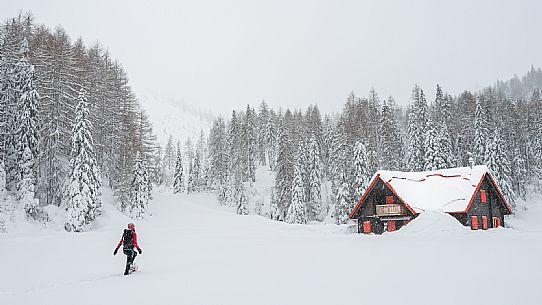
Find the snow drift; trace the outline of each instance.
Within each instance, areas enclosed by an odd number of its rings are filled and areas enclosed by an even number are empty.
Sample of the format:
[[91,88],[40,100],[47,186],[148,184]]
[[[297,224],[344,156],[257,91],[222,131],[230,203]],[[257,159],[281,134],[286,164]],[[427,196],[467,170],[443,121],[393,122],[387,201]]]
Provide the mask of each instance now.
[[[338,234],[337,226],[324,224],[290,225],[257,216],[239,216],[230,208],[218,206],[214,194],[171,195],[163,193],[154,193],[153,216],[136,224],[138,241],[144,253],[135,259],[141,271],[127,277],[123,276],[125,256],[112,253],[129,218],[119,213],[113,205],[110,197],[104,199],[104,214],[95,225],[95,231],[77,234],[63,232],[61,226],[44,228],[36,225],[17,226],[10,234],[0,234],[0,304],[18,305],[37,304],[51,305],[140,304],[285,304],[348,304],[353,303],[449,304],[468,303],[514,304],[538,304],[542,296],[538,287],[539,272],[542,268],[542,231],[533,229],[504,229],[473,232],[460,226],[450,215],[428,213],[413,221],[400,231],[382,235]],[[433,224],[442,228],[445,235],[425,229]]]

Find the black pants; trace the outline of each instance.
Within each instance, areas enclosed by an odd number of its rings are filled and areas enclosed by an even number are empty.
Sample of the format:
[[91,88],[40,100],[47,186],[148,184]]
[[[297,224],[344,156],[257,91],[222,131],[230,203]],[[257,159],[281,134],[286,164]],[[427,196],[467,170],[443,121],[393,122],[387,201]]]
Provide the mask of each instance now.
[[129,270],[133,263],[137,255],[137,252],[132,249],[124,249],[123,252],[127,257],[125,273],[123,274],[128,274]]

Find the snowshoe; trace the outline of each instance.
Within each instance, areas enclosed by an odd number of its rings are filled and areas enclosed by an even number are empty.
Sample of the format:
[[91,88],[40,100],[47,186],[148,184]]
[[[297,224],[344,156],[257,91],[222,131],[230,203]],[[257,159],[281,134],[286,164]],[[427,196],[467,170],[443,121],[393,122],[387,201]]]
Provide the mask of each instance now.
[[130,274],[137,271],[138,270],[138,266],[136,264],[132,264],[132,265],[129,270],[129,274]]
[[131,265],[127,265],[125,270],[124,275],[128,275],[136,271],[137,271],[138,267],[137,265],[133,264]]

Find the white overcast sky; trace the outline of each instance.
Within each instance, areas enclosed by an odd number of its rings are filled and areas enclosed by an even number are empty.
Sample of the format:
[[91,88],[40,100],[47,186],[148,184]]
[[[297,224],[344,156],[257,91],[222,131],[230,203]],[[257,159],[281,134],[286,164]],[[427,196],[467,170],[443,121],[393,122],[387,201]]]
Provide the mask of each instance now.
[[156,1],[126,0],[47,1],[1,0],[0,17],[5,18],[16,15],[18,11],[32,10],[37,22],[51,26],[62,25],[73,38],[82,36],[87,45],[99,40],[124,66],[136,91],[154,91],[224,114],[248,104],[257,105],[264,98],[270,105],[297,108],[317,103],[325,113],[339,110],[350,91],[365,96],[373,85],[381,97],[394,96],[399,103],[407,104],[413,84],[419,84],[432,100],[437,82],[454,95],[465,89],[476,89],[527,71],[531,65],[542,66],[542,1],[489,1],[465,0],[443,1],[430,0],[420,1],[322,1],[316,0],[288,1]]

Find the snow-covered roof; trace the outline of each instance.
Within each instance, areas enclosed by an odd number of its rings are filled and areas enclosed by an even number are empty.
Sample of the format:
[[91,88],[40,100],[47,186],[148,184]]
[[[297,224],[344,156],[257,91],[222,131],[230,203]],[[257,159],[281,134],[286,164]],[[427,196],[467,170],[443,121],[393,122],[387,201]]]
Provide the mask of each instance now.
[[409,206],[417,213],[429,210],[447,212],[462,212],[466,210],[477,187],[482,178],[488,171],[487,166],[475,166],[471,168],[467,167],[445,169],[434,171],[418,172],[378,171],[372,180],[380,178]]

